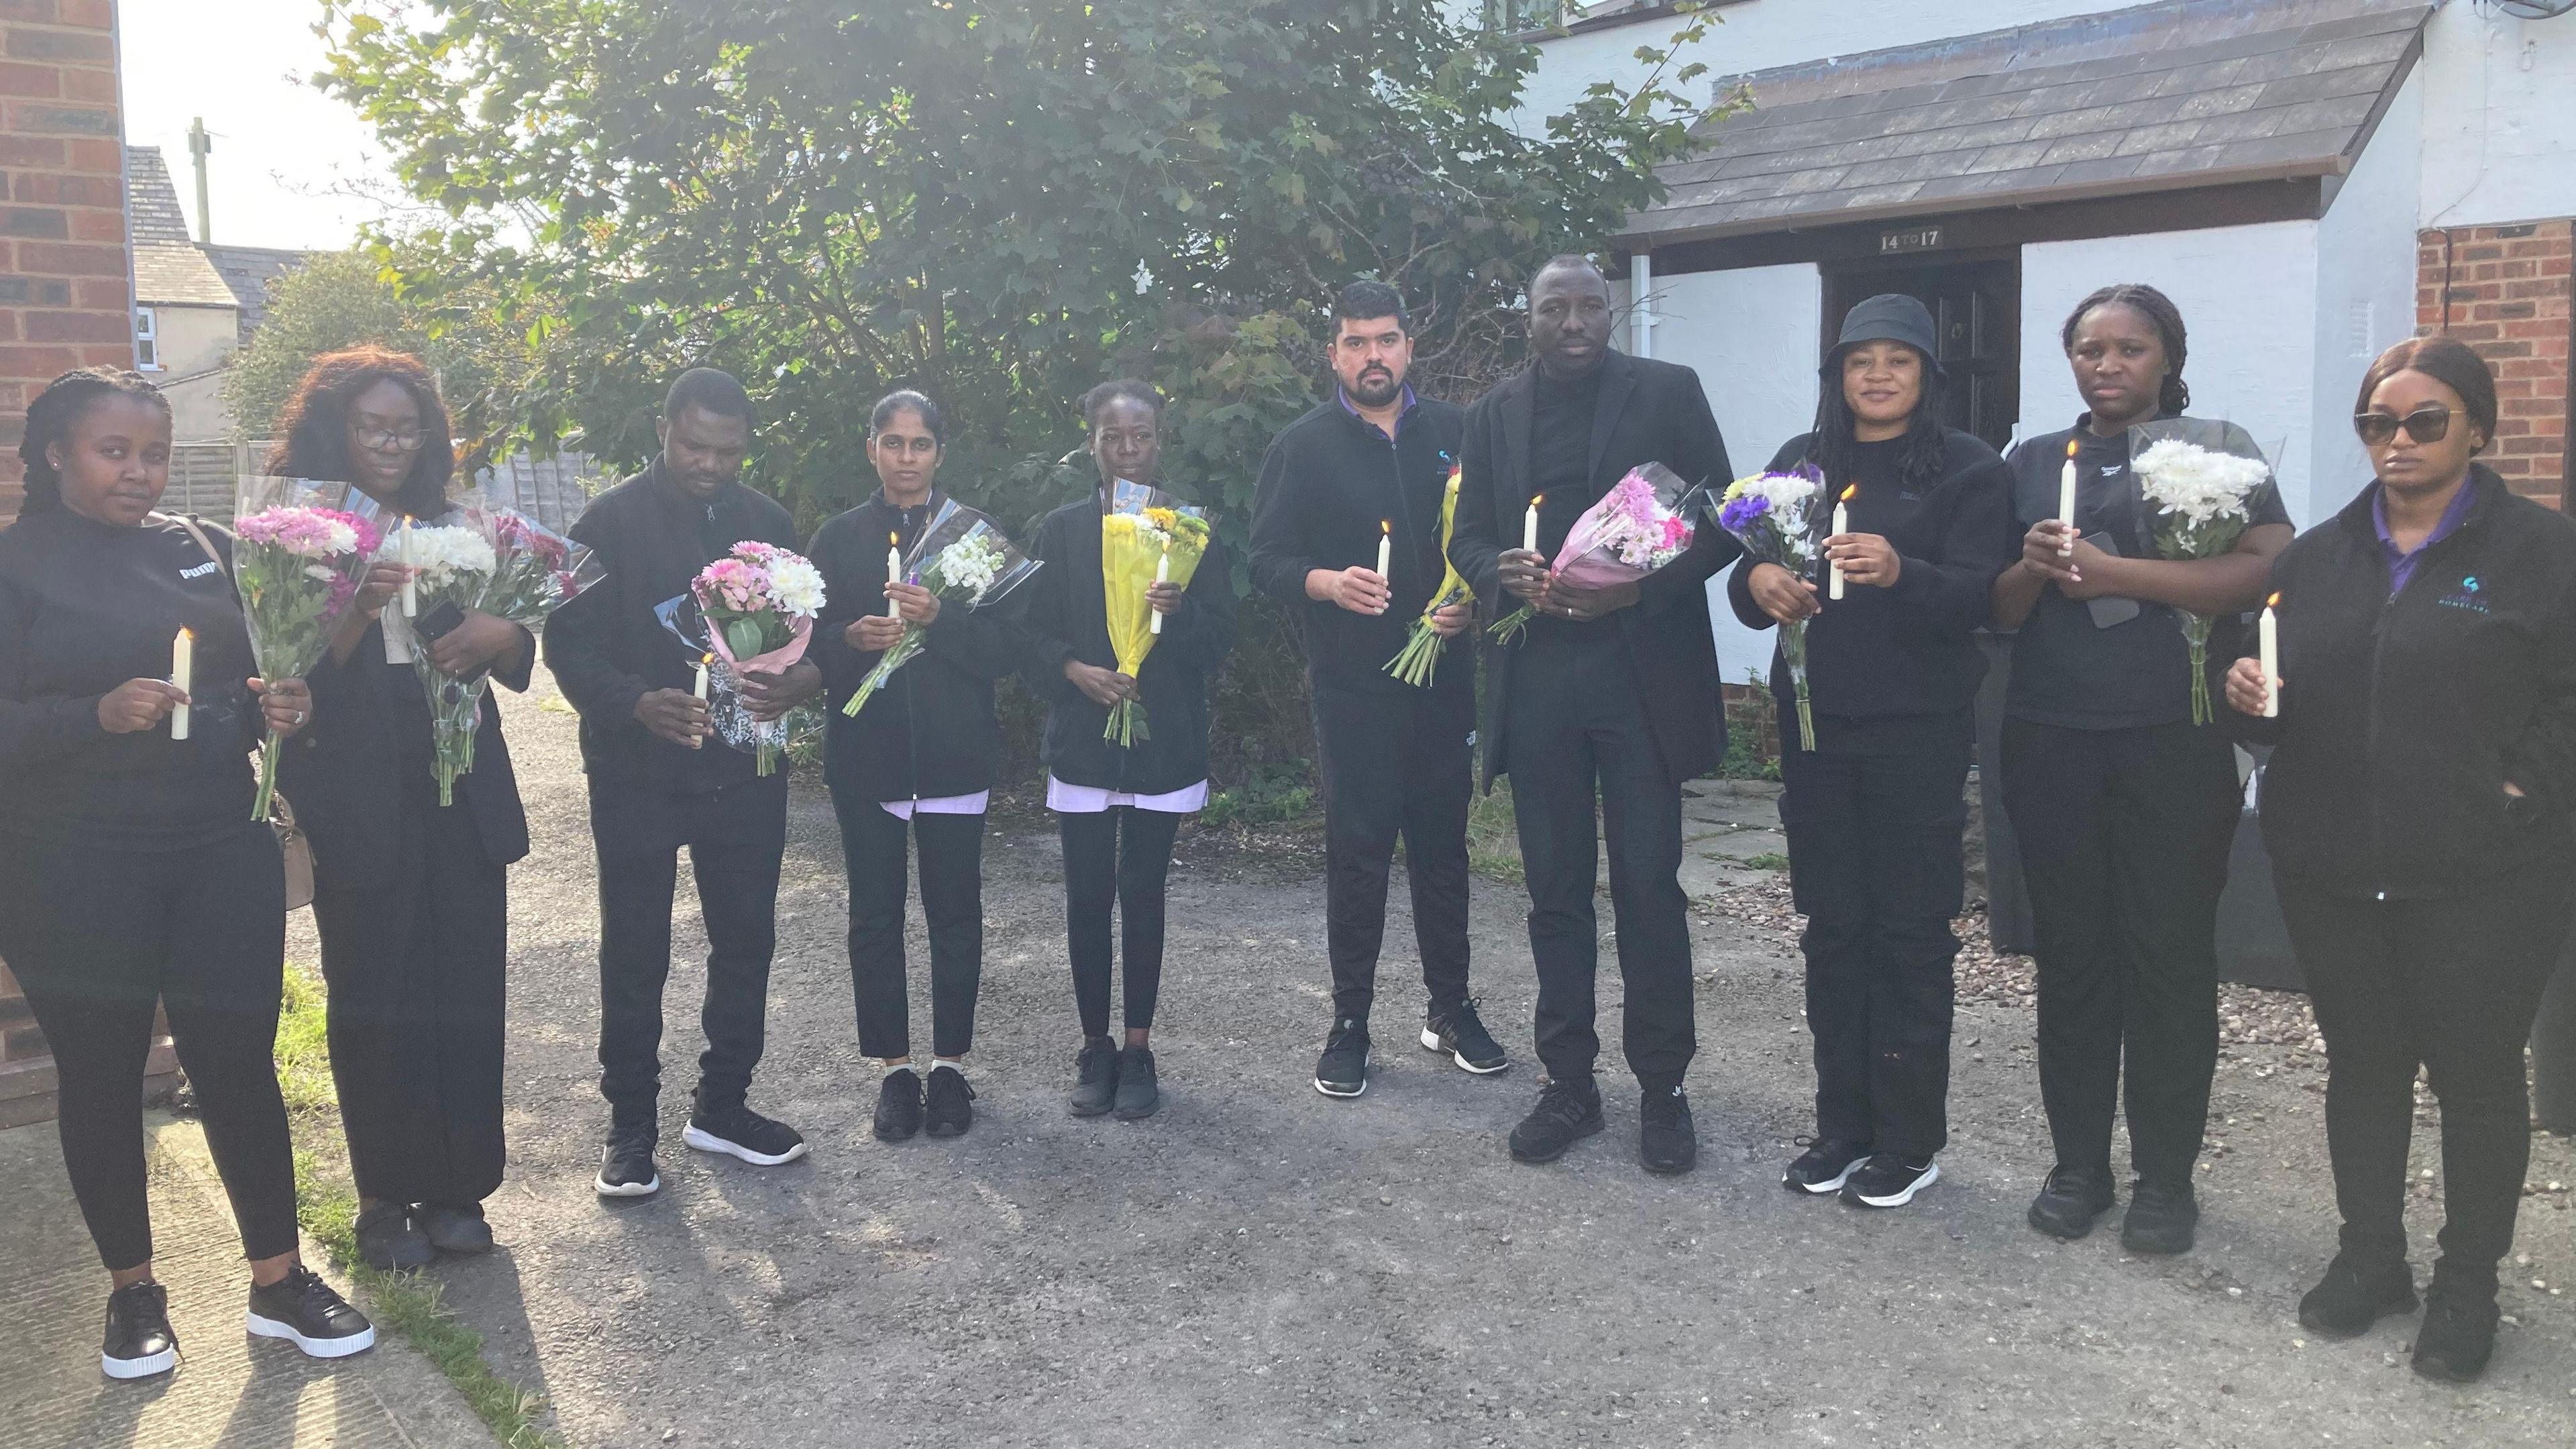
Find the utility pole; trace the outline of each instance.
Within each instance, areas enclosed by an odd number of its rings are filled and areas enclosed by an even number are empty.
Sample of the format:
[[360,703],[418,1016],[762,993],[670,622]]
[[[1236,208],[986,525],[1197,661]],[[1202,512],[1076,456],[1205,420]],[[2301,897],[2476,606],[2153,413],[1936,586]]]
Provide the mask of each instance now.
[[198,240],[202,243],[211,243],[208,158],[211,151],[211,139],[201,117],[193,119],[188,135],[188,144],[195,172]]

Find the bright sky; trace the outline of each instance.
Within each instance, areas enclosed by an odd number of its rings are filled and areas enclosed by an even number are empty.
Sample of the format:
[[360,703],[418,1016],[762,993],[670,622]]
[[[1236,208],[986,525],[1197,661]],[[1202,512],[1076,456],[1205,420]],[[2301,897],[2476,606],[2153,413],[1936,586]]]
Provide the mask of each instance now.
[[310,28],[321,11],[315,0],[124,0],[119,4],[127,143],[161,147],[195,232],[195,193],[186,138],[191,118],[202,116],[212,136],[211,208],[214,240],[239,245],[324,249],[352,243],[360,226],[386,215],[386,205],[357,192],[391,195],[394,184],[370,129],[347,107],[304,82],[322,63],[321,44]]

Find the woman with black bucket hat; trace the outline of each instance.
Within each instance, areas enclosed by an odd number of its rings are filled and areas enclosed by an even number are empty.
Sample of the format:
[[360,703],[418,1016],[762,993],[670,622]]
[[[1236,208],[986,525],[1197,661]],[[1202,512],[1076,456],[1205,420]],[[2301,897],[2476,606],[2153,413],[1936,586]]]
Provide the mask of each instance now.
[[1809,919],[1802,938],[1818,1085],[1816,1134],[1784,1174],[1784,1186],[1865,1207],[1901,1207],[1939,1177],[1935,1157],[1945,1144],[1956,916],[1962,907],[1964,786],[1973,740],[1973,703],[1986,667],[1972,634],[1988,620],[1990,582],[2015,549],[2011,476],[1993,447],[1943,423],[1943,376],[1934,319],[1912,296],[1879,295],[1854,306],[1825,365],[1815,430],[1784,445],[1770,470],[1814,469],[1847,511],[1846,527],[1825,540],[1823,566],[1841,573],[1841,598],[1775,564],[1747,562],[1729,577],[1729,601],[1750,628],[1806,620],[1815,748],[1801,748],[1789,667],[1774,658],[1785,786],[1781,804],[1796,905]]

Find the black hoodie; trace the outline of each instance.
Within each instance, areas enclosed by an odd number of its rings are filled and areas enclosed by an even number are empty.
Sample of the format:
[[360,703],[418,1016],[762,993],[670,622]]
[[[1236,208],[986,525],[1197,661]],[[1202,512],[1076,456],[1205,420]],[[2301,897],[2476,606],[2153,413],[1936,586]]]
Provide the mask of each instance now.
[[[2331,520],[2294,541],[2272,566],[2280,632],[2281,714],[2271,721],[2224,710],[2241,737],[2274,742],[2260,801],[2265,840],[2277,871],[2331,893],[2389,898],[2459,896],[2514,868],[2568,858],[2576,803],[2576,521],[2511,493],[2497,476],[2480,465],[2470,472],[2476,495],[2458,529],[2428,547],[2403,591],[2395,595],[2373,515],[2375,483]],[[2507,781],[2526,793],[2519,801],[2505,793]]]

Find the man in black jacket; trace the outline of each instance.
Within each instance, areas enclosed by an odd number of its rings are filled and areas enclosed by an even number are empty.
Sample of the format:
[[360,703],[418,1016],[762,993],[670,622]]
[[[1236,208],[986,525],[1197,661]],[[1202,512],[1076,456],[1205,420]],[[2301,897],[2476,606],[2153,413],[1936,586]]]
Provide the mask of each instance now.
[[[800,1134],[747,1108],[744,1097],[763,1048],[768,974],[775,945],[775,902],[785,840],[786,772],[759,778],[752,755],[711,741],[708,708],[692,691],[695,662],[655,615],[658,605],[687,593],[699,570],[746,540],[795,550],[799,543],[786,510],[737,481],[751,440],[751,403],[738,381],[712,369],[691,369],[675,380],[664,403],[660,455],[648,469],[593,500],[571,532],[606,564],[607,578],[555,613],[545,631],[545,656],[563,692],[579,711],[601,902],[602,1090],[611,1107],[611,1127],[595,1189],[604,1197],[654,1194],[663,987],[669,971],[677,849],[688,845],[710,951],[703,1027],[708,1041],[685,1143],[761,1165],[791,1162],[807,1150]],[[819,668],[802,661],[779,675],[746,674],[742,694],[755,718],[774,719],[822,686]]]
[[[1582,257],[1559,257],[1534,277],[1528,299],[1533,361],[1468,409],[1462,450],[1464,478],[1449,555],[1482,598],[1498,609],[1526,603],[1538,612],[1520,642],[1493,652],[1482,721],[1485,784],[1508,772],[1532,905],[1528,926],[1540,984],[1536,1048],[1547,1073],[1539,1105],[1511,1134],[1511,1152],[1522,1161],[1550,1162],[1603,1125],[1595,1079],[1595,792],[1609,836],[1610,880],[1624,993],[1623,1033],[1627,1057],[1643,1088],[1640,1158],[1651,1172],[1688,1171],[1697,1147],[1681,1079],[1695,1049],[1687,902],[1679,884],[1681,782],[1706,774],[1723,755],[1724,728],[1705,583],[1742,552],[1731,538],[1702,518],[1688,553],[1641,582],[1588,591],[1555,579],[1548,566],[1573,524],[1632,468],[1657,461],[1693,484],[1731,477],[1725,446],[1696,375],[1688,369],[1612,352],[1609,287],[1599,270]],[[1536,510],[1536,550],[1522,547],[1527,512]]]
[[[1453,404],[1418,398],[1405,379],[1412,355],[1408,321],[1400,294],[1380,282],[1345,288],[1334,308],[1336,397],[1285,428],[1264,456],[1252,525],[1251,570],[1255,586],[1291,609],[1302,625],[1327,809],[1327,930],[1335,1019],[1313,1080],[1327,1096],[1356,1097],[1367,1088],[1368,1033],[1394,848],[1404,839],[1428,1008],[1422,1043],[1473,1074],[1500,1072],[1509,1064],[1468,998],[1466,819],[1472,791],[1473,653],[1467,645],[1447,646],[1426,686],[1409,684],[1387,672],[1446,578],[1441,519],[1464,416]],[[1433,626],[1445,640],[1465,631],[1473,601],[1462,597],[1433,614]],[[1374,569],[1383,547],[1390,567]]]

